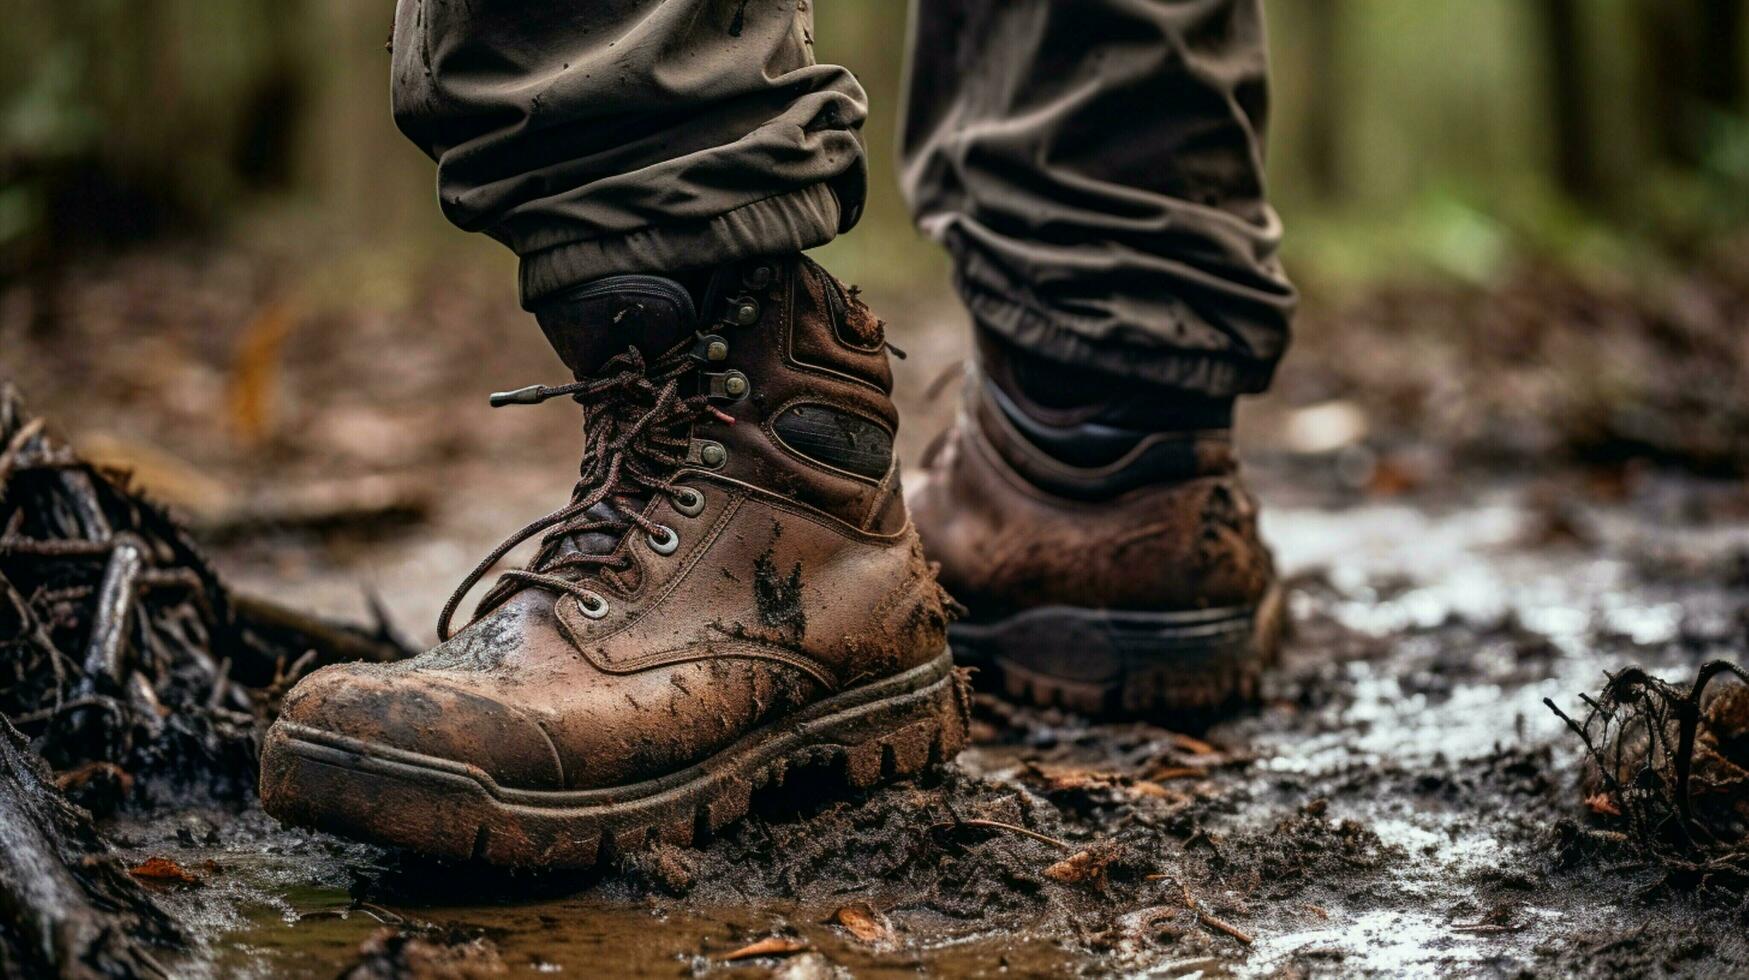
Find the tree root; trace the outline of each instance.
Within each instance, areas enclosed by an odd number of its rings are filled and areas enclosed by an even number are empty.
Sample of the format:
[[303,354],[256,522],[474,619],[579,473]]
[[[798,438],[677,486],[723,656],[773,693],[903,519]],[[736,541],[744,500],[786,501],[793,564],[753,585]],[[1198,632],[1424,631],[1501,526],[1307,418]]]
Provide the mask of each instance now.
[[409,653],[380,620],[374,630],[338,625],[230,593],[183,529],[160,508],[129,490],[124,475],[100,471],[51,438],[41,420],[27,417],[16,390],[0,384],[0,978],[48,975],[122,977],[164,975],[152,953],[181,944],[181,934],[139,885],[121,869],[87,813],[66,801],[57,782],[90,807],[246,799],[256,791],[259,738],[296,678],[325,663],[360,659],[391,660]]
[[167,916],[125,871],[84,812],[68,804],[50,782],[42,762],[29,753],[25,738],[0,718],[0,976],[13,977],[60,975],[74,977],[166,976],[153,952],[178,946],[183,938]]
[[127,489],[126,477],[93,468],[52,437],[39,419],[28,418],[15,390],[0,387],[0,709],[58,771],[102,762],[120,767],[146,801],[196,790],[225,800],[253,793],[258,736],[286,690],[302,674],[327,663],[361,659],[391,660],[409,653],[380,620],[375,631],[345,626],[230,593],[185,531],[160,508]]
[[1573,719],[1546,698],[1545,703],[1583,743],[1587,760],[1586,797],[1591,812],[1620,826],[1627,842],[1665,870],[1664,885],[1685,891],[1716,891],[1735,898],[1749,892],[1749,695],[1744,685],[1714,686],[1711,682],[1725,674],[1749,683],[1749,672],[1722,659],[1704,664],[1686,691],[1632,666],[1611,675],[1599,697],[1580,696],[1589,710],[1583,722]]

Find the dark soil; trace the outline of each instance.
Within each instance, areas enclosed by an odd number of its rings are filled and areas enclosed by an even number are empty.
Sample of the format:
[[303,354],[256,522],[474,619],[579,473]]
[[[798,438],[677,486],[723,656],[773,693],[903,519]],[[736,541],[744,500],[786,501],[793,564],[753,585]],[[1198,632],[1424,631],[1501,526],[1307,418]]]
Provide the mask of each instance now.
[[[1273,517],[1293,580],[1295,631],[1266,709],[1194,737],[1142,724],[1104,725],[978,698],[974,747],[943,772],[855,799],[817,799],[803,770],[759,796],[753,816],[696,851],[658,847],[586,876],[542,877],[446,866],[276,827],[256,810],[204,812],[191,833],[184,813],[132,816],[112,825],[130,860],[166,855],[185,867],[211,867],[202,884],[162,897],[205,940],[197,963],[221,973],[248,963],[298,975],[381,975],[394,961],[460,963],[461,976],[539,964],[587,974],[670,975],[785,970],[811,977],[841,966],[859,975],[1192,972],[1395,975],[1406,973],[1712,975],[1749,968],[1742,907],[1727,893],[1674,886],[1659,858],[1586,803],[1586,753],[1540,698],[1580,713],[1579,693],[1601,690],[1607,671],[1638,662],[1676,679],[1743,644],[1749,603],[1732,577],[1747,529],[1714,525],[1690,543],[1695,567],[1717,570],[1672,584],[1644,543],[1669,540],[1652,501],[1717,489],[1681,480],[1644,488],[1636,503],[1597,505],[1574,493],[1593,539],[1586,546],[1527,544],[1537,493],[1499,482],[1481,500],[1298,509],[1286,489]],[[1301,526],[1355,545],[1344,568],[1320,569],[1296,543]],[[1369,544],[1408,530],[1422,545],[1410,557]]]

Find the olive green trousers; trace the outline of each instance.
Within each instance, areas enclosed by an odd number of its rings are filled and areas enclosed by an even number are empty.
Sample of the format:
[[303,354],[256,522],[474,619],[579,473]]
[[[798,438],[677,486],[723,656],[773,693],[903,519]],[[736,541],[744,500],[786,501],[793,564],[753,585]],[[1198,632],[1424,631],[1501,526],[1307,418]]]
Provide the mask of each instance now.
[[[1268,69],[1260,0],[918,0],[913,4],[901,180],[919,227],[952,253],[956,285],[977,324],[1049,358],[1217,397],[1265,388],[1286,344],[1295,294],[1278,264],[1279,222],[1266,201],[1263,174]],[[437,161],[440,205],[455,225],[500,239],[519,255],[525,306],[605,274],[688,270],[742,257],[811,248],[853,228],[863,209],[868,175],[861,137],[867,97],[849,70],[814,59],[811,4],[828,0],[399,0],[393,42],[393,107],[399,127]]]

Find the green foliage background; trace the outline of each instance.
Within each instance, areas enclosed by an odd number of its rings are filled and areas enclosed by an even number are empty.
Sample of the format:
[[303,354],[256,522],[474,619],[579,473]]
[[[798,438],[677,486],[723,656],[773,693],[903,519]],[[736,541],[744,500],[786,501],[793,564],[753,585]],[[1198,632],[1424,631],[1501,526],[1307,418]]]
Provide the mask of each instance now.
[[[1289,259],[1303,275],[1334,282],[1426,271],[1482,279],[1528,251],[1583,262],[1624,263],[1650,243],[1661,249],[1738,229],[1749,215],[1749,122],[1740,70],[1734,92],[1701,97],[1684,74],[1724,23],[1741,23],[1742,0],[1268,0],[1277,81],[1272,185],[1289,227]],[[447,230],[435,210],[431,164],[396,135],[387,113],[385,44],[392,12],[386,0],[8,0],[0,47],[0,277],[15,276],[94,246],[188,232],[320,240],[390,257],[459,249],[485,256],[496,247]],[[863,282],[898,282],[939,271],[941,259],[917,246],[893,179],[892,161],[907,13],[897,0],[814,0],[819,55],[851,65],[873,98],[867,134],[875,174],[872,203],[860,233],[831,246],[833,263]],[[1561,169],[1562,140],[1550,71],[1564,49],[1578,69],[1587,124],[1572,152],[1593,172],[1579,187]],[[1547,25],[1563,11],[1575,29],[1553,37]],[[1731,40],[1739,67],[1749,56],[1740,30]]]

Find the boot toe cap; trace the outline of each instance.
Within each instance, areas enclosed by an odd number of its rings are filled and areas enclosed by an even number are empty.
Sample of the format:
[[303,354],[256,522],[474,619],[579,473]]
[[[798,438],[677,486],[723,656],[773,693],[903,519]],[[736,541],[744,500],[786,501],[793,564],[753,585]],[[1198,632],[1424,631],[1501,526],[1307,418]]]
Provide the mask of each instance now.
[[382,751],[399,761],[450,768],[457,764],[475,769],[500,787],[520,789],[559,789],[564,781],[558,756],[545,730],[525,713],[491,696],[433,676],[381,666],[356,664],[327,667],[302,680],[287,697],[276,727],[289,737],[358,743],[360,749],[373,754]]

